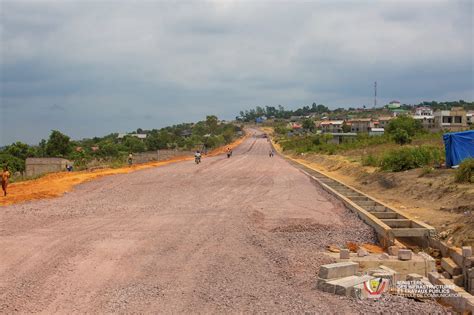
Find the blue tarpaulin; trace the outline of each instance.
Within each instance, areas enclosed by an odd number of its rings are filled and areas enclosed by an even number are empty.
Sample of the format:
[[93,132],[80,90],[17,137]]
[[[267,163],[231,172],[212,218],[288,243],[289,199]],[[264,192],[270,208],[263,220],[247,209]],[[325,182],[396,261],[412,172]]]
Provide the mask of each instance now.
[[450,167],[458,165],[465,159],[470,157],[474,157],[474,129],[469,131],[448,133],[443,135],[444,145],[445,143],[446,159],[446,166]]

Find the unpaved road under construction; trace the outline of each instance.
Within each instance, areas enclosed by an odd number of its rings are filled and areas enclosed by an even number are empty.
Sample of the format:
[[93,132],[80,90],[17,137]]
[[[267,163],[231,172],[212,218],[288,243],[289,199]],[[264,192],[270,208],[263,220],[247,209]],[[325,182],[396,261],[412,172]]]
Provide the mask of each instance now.
[[231,159],[221,156],[204,159],[200,166],[188,161],[122,175],[106,177],[80,185],[62,197],[8,206],[0,208],[0,312],[39,312],[50,313],[91,312],[229,313],[244,312],[363,312],[367,311],[418,312],[443,311],[441,307],[431,302],[421,303],[398,297],[387,296],[381,301],[358,301],[314,290],[315,278],[320,265],[332,261],[322,253],[327,244],[341,245],[348,241],[374,242],[373,232],[341,205],[316,186],[303,174],[280,157],[268,157],[269,145],[266,139],[251,136],[235,151]]

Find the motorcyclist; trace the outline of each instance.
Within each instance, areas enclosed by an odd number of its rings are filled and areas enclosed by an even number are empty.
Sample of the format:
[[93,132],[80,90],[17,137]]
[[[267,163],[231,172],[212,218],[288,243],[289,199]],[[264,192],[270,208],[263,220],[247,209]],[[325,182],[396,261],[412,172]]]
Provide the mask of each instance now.
[[198,151],[196,151],[194,155],[195,159],[195,161],[198,165],[201,161],[201,153],[198,149]]

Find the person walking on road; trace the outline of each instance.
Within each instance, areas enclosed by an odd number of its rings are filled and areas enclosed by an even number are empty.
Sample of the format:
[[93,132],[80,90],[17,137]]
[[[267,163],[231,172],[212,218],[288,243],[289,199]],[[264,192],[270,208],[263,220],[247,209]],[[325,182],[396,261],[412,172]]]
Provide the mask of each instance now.
[[133,162],[133,155],[130,151],[130,154],[128,156],[128,165],[131,166]]
[[230,158],[232,155],[232,151],[230,147],[228,147],[227,150],[227,158]]
[[274,155],[274,151],[271,149],[269,152],[269,157],[273,157]]
[[11,175],[11,174],[9,171],[7,166],[4,166],[1,178],[1,183],[2,189],[4,193],[4,196],[7,196],[7,187],[9,183],[9,179]]

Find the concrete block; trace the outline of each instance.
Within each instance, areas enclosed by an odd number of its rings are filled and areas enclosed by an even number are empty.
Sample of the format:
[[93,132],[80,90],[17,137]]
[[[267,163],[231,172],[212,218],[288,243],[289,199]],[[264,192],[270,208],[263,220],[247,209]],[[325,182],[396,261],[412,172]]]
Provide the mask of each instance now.
[[340,252],[340,259],[349,259],[350,257],[350,251],[347,249],[341,249]]
[[441,275],[439,273],[435,272],[429,272],[428,274],[428,278],[429,282],[435,285],[437,285],[439,284],[439,280],[441,277]]
[[359,248],[357,252],[357,256],[360,257],[368,256],[370,254],[363,248]]
[[450,258],[446,257],[441,259],[441,267],[446,271],[452,276],[458,275],[462,273],[462,269]]
[[345,285],[346,283],[350,283],[358,278],[359,277],[355,275],[351,276],[335,279],[328,280],[327,282],[322,285],[322,291],[334,294],[336,293],[336,287],[339,285]]
[[398,256],[398,253],[400,249],[400,247],[396,246],[389,246],[388,249],[388,254],[392,256]]
[[391,278],[391,283],[396,283],[396,282],[401,280],[401,278],[400,274],[396,271],[395,270],[383,265],[380,265],[379,268],[391,274],[392,280]]
[[474,257],[472,256],[470,257],[465,257],[464,261],[463,262],[463,268],[470,268],[474,266]]
[[415,273],[410,273],[412,274],[408,274],[406,278],[407,281],[416,281],[424,279],[422,278],[424,277],[420,275]]
[[327,282],[331,280],[332,279],[326,279],[318,278],[316,282],[316,288],[320,290],[323,290],[323,288],[326,283]]
[[319,277],[323,279],[341,278],[344,277],[351,276],[356,274],[358,270],[359,264],[354,262],[341,262],[337,263],[323,265],[321,266],[319,272]]
[[372,277],[365,275],[357,278],[353,280],[352,277],[347,277],[350,278],[345,281],[339,281],[335,286],[335,292],[337,295],[348,296],[350,293],[350,288],[354,287],[356,285],[362,284],[367,281],[371,279],[372,279]]
[[463,246],[462,249],[462,256],[465,257],[471,257],[472,255],[472,247],[470,246]]
[[439,240],[433,239],[435,238],[430,238],[429,240],[430,246],[436,249],[440,250],[442,257],[447,257],[449,254],[449,246],[443,242]]
[[406,260],[411,260],[412,258],[412,251],[408,249],[400,249],[398,252],[398,259],[401,260],[405,261]]
[[469,268],[467,271],[468,277],[470,278],[474,278],[474,268]]
[[464,285],[464,276],[462,275],[457,275],[452,277],[453,279],[454,284],[458,286],[463,287]]
[[464,262],[464,257],[463,257],[461,249],[455,248],[450,248],[449,255],[452,260],[459,266],[463,266]]

